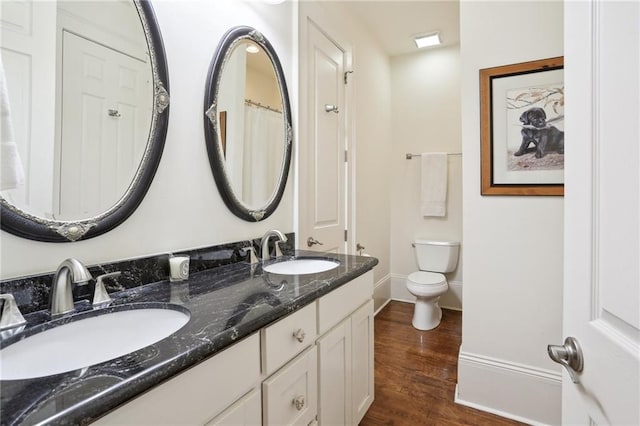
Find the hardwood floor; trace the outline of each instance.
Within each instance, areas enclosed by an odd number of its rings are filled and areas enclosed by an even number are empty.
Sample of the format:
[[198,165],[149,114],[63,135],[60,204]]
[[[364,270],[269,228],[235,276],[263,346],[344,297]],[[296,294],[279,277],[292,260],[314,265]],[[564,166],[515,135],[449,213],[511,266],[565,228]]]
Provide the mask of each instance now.
[[443,318],[439,327],[431,331],[419,331],[412,327],[413,304],[391,301],[375,318],[375,401],[360,424],[361,426],[384,425],[522,425],[517,422],[457,404],[453,401],[457,379],[457,359],[461,338],[461,312],[443,309]]

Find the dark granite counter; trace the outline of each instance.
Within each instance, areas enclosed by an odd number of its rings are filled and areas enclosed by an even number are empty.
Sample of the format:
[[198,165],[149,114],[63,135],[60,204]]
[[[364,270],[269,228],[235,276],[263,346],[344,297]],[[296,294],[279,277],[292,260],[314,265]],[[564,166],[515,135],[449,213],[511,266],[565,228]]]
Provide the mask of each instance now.
[[[134,304],[140,307],[147,306],[187,309],[191,316],[187,324],[172,335],[154,344],[122,357],[74,371],[35,379],[0,381],[0,425],[35,424],[39,423],[68,425],[87,424],[152,387],[211,356],[267,325],[301,308],[373,268],[378,262],[376,258],[296,251],[296,258],[306,256],[332,258],[341,261],[338,268],[320,273],[295,276],[275,275],[263,272],[261,263],[253,266],[243,261],[194,273],[185,282],[161,281],[112,293],[113,302],[107,309],[116,309],[120,306]],[[4,347],[30,334],[30,330],[47,327],[48,315],[41,310],[24,316],[28,321],[27,329],[18,335],[4,339],[0,345]],[[77,311],[92,311],[91,305],[86,301],[77,303]],[[292,256],[285,256],[277,261],[289,260]],[[70,321],[65,318],[56,321]]]

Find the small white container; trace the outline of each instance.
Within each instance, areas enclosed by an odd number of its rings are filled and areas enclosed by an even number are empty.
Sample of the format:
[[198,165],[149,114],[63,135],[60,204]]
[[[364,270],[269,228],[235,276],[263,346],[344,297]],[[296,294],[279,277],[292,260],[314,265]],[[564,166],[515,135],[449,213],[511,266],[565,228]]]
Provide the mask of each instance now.
[[170,276],[169,278],[171,282],[182,281],[188,279],[189,273],[189,262],[190,258],[186,255],[178,255],[169,257]]

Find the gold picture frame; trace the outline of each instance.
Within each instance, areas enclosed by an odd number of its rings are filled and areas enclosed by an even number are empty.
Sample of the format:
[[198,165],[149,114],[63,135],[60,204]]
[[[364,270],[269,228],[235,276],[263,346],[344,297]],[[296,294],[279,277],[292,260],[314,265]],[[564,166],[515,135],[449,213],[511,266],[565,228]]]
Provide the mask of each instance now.
[[479,71],[480,83],[481,161],[481,195],[564,196],[564,96],[563,57],[544,59],[483,69]]

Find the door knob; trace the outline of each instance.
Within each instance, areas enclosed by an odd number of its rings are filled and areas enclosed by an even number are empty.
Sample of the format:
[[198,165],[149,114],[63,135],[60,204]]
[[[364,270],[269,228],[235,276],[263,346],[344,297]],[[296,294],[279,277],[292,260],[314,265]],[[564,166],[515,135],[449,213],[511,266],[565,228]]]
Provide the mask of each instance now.
[[325,104],[324,109],[325,107],[325,112],[330,112],[339,113],[339,109],[337,105]]
[[579,379],[577,373],[583,372],[584,360],[581,348],[577,340],[572,337],[567,337],[564,342],[564,345],[548,345],[548,354],[553,361],[560,364],[567,369],[573,383],[579,383]]
[[323,243],[313,238],[314,237],[309,237],[307,240],[307,245],[308,247],[312,247],[314,245],[323,245]]

